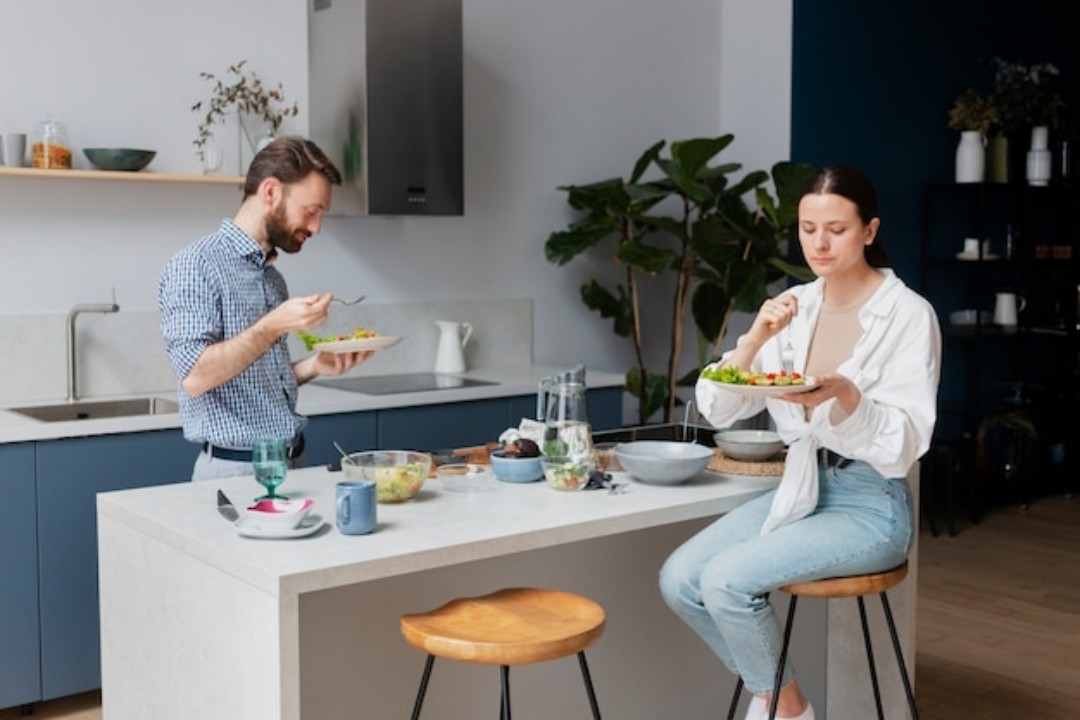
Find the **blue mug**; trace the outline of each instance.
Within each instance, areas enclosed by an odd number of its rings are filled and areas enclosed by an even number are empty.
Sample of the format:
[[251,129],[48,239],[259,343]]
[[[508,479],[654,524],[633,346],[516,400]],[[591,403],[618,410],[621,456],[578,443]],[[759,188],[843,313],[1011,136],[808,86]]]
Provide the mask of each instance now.
[[369,481],[341,481],[336,484],[336,525],[341,534],[357,535],[370,533],[375,529],[377,522],[376,483]]

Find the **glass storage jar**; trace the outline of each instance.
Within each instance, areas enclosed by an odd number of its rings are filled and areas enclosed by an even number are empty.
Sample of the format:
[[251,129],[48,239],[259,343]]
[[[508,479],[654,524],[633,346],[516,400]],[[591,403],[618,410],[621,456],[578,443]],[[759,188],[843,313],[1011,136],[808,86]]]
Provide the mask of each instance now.
[[37,132],[32,148],[33,167],[51,169],[70,169],[72,165],[72,151],[68,139],[65,123],[48,116],[38,124]]

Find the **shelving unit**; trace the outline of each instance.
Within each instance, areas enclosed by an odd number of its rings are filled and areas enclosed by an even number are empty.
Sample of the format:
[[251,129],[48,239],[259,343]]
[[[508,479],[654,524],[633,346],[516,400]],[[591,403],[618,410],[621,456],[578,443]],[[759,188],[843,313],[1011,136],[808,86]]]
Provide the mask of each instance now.
[[[1005,492],[1024,502],[1045,490],[1074,489],[1079,447],[1072,428],[1077,426],[1078,374],[1080,367],[1077,298],[1080,288],[1077,259],[1080,254],[1080,186],[1037,187],[983,183],[932,185],[923,189],[920,270],[920,290],[938,311],[944,337],[943,366],[935,444],[980,451],[982,462],[967,461],[965,473],[988,472],[999,477],[969,477],[981,486],[989,478],[1018,484]],[[979,319],[972,325],[957,326],[950,323],[950,312],[964,309],[984,311],[990,320],[998,292],[1014,292],[1027,303],[1015,328],[1004,328]],[[989,254],[974,261],[957,258],[966,237],[990,241]],[[1008,227],[1014,236],[1010,253],[1005,246]],[[1031,423],[1035,433],[1023,432],[1024,423]]]
[[238,176],[214,175],[198,175],[141,171],[135,172],[107,171],[83,169],[46,169],[19,167],[0,167],[0,177],[21,178],[34,178],[54,180],[77,180],[180,183],[242,186],[245,178]]

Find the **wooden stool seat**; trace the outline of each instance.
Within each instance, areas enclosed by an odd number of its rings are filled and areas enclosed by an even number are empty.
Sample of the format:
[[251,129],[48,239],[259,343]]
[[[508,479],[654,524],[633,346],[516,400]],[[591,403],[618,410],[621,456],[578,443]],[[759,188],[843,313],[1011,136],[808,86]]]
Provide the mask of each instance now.
[[[909,564],[905,562],[899,566],[884,572],[792,583],[778,588],[791,596],[786,621],[781,652],[776,671],[773,690],[768,709],[768,720],[774,719],[798,601],[799,597],[812,597],[828,599],[855,597],[857,601],[864,643],[877,716],[879,720],[884,720],[884,713],[864,601],[865,596],[877,594],[880,598],[912,720],[919,719],[913,691],[904,661],[892,613],[886,592],[906,579]],[[728,720],[734,720],[744,681],[739,676],[727,716]]]
[[463,661],[496,665],[516,665],[536,663],[572,655],[588,647],[603,633],[606,616],[602,607],[588,598],[560,591],[530,588],[513,588],[500,590],[480,597],[455,599],[433,611],[401,616],[401,631],[406,640],[416,648],[439,657]]
[[500,719],[511,720],[509,666],[538,663],[577,654],[594,720],[601,719],[584,651],[602,634],[606,621],[605,612],[599,604],[585,597],[561,591],[532,588],[508,588],[482,596],[455,599],[432,611],[401,615],[400,629],[407,642],[428,655],[411,717],[418,720],[435,657],[499,666],[501,674]]
[[855,597],[881,593],[890,589],[902,582],[908,574],[908,565],[906,561],[901,565],[886,572],[856,576],[831,578],[813,581],[794,583],[783,586],[779,589],[788,594],[808,597],[829,598]]

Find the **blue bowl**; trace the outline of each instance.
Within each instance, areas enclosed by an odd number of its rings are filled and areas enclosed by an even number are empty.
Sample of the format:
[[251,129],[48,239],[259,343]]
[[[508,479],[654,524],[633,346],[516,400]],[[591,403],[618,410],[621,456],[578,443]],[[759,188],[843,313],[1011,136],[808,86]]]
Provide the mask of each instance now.
[[84,148],[83,153],[93,165],[100,170],[113,171],[139,171],[146,167],[156,155],[157,151],[125,148]]
[[490,452],[491,467],[498,480],[510,483],[526,483],[539,481],[543,476],[543,470],[540,457],[530,457],[526,458],[514,456],[506,457],[502,450]]

